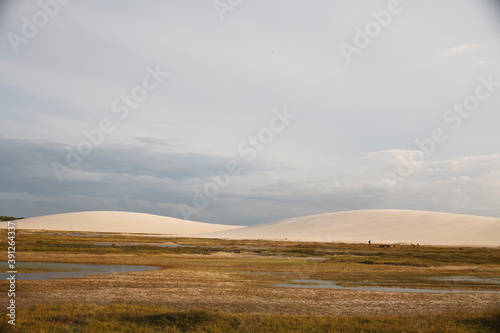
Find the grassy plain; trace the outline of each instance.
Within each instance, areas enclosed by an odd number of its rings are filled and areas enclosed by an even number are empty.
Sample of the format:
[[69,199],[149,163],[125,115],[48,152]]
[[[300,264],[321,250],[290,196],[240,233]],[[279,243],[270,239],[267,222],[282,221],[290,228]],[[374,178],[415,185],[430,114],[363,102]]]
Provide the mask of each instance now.
[[[408,293],[347,290],[278,288],[272,284],[308,279],[329,280],[346,287],[369,286],[417,288],[443,290],[500,291],[500,248],[470,248],[397,246],[393,248],[382,248],[375,244],[351,244],[222,240],[124,235],[78,236],[60,232],[32,233],[21,229],[16,236],[17,261],[147,265],[158,266],[157,271],[106,274],[67,279],[32,281],[18,280],[16,297],[18,308],[17,332],[203,332],[350,332],[355,331],[378,332],[497,332],[500,328],[500,293]],[[6,261],[6,245],[2,240],[1,260]],[[159,247],[155,245],[183,245],[188,247]],[[8,330],[5,318],[0,329]],[[1,281],[2,290],[6,290],[7,282]]]

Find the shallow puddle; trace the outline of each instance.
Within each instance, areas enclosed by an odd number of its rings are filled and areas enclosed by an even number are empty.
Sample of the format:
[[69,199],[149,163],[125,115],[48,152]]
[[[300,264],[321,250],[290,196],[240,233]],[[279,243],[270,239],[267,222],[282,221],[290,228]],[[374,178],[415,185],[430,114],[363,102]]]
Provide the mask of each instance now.
[[370,291],[389,292],[421,293],[500,293],[500,291],[467,290],[450,290],[428,289],[406,288],[382,287],[345,287],[337,285],[333,281],[317,280],[293,280],[294,283],[286,284],[274,284],[271,286],[282,288],[289,288],[312,289],[327,289],[350,290]]
[[[32,262],[18,262],[16,265],[17,272],[16,276],[16,280],[45,280],[63,278],[69,278],[80,277],[88,275],[93,275],[115,273],[137,272],[157,270],[159,268],[152,266],[124,265],[108,265],[88,264],[66,263],[33,262]],[[12,274],[0,272],[0,279],[5,280]],[[38,272],[30,273],[22,273],[23,269],[28,270],[35,270]],[[1,267],[6,271],[7,271],[7,267]]]

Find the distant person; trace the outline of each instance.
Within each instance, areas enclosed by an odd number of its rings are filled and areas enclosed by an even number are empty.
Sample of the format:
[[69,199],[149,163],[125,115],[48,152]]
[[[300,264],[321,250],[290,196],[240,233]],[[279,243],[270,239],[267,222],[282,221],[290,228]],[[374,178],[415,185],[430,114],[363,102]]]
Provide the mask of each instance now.
[[371,245],[371,240],[370,241],[369,239],[368,244]]

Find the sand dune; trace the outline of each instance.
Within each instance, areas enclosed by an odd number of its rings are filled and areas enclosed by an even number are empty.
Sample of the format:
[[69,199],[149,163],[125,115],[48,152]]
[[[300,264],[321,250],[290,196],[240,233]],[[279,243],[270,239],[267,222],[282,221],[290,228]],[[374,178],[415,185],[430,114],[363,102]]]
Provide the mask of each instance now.
[[[43,216],[16,221],[18,229],[39,229],[61,231],[140,233],[191,236],[205,238],[287,240],[332,242],[358,242],[365,243],[370,240],[374,243],[419,243],[423,245],[492,246],[500,246],[500,218],[420,211],[398,210],[361,210],[300,217],[247,227],[196,222],[161,216],[139,213],[104,211],[81,212]],[[1,223],[0,228],[6,228],[6,223]]]
[[[215,224],[196,222],[149,214],[124,212],[106,211],[91,211],[87,212],[82,212],[52,215],[30,218],[16,221],[16,225],[18,229],[39,229],[60,231],[101,232],[130,233],[174,234],[203,233],[221,231],[239,228],[242,227],[236,226]],[[6,223],[1,223],[0,228],[6,228]]]
[[441,245],[500,246],[500,218],[495,218],[466,215],[420,211],[398,210],[362,210],[333,213],[301,217],[233,230],[197,235],[199,237],[239,239],[267,239],[339,242],[366,242],[370,240],[374,243],[417,243],[431,245]]

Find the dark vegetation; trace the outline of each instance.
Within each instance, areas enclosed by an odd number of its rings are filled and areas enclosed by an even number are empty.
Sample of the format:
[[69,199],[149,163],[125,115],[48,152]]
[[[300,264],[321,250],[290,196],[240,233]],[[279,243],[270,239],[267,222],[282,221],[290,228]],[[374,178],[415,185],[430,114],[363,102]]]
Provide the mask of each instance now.
[[17,220],[24,219],[23,217],[18,218],[14,217],[4,216],[0,216],[0,222],[11,221]]
[[[77,304],[56,305],[58,306],[40,305],[19,312],[15,332],[27,332],[31,333],[44,332],[80,332],[84,333],[105,332],[263,332],[448,332],[500,332],[500,311],[409,316],[399,316],[393,317],[380,315],[374,316],[304,316],[289,314],[254,314],[218,312],[203,310],[180,311],[161,306],[109,305]],[[6,332],[10,330],[4,319],[0,324],[0,331]]]

